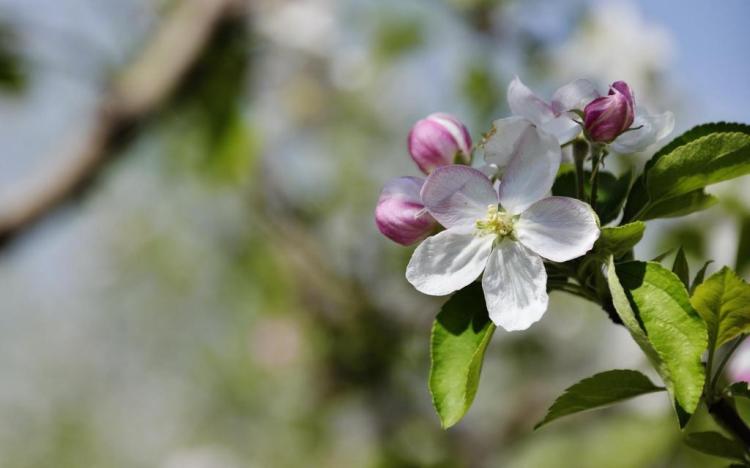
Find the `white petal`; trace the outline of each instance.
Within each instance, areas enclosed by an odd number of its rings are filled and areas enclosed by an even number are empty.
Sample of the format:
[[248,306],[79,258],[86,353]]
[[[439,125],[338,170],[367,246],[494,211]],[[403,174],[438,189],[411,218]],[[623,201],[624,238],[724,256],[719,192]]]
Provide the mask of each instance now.
[[600,231],[595,214],[589,205],[579,200],[566,197],[550,197],[539,201],[534,204],[521,214],[515,225],[515,234],[517,239],[528,248],[545,258],[558,262],[564,262],[582,256],[592,248],[594,243],[599,238]]
[[467,166],[457,165],[441,166],[434,170],[426,180],[421,191],[422,202],[430,214],[441,224],[446,228],[461,227],[465,230],[473,230],[477,220],[486,218],[488,206],[498,204],[498,194],[488,177],[478,170]]
[[509,86],[507,95],[509,106],[513,114],[526,118],[536,125],[540,125],[545,122],[555,117],[555,113],[547,103],[537,96],[516,77],[511,82]]
[[524,131],[532,125],[531,121],[522,117],[511,117],[509,118],[494,120],[492,134],[484,144],[484,158],[487,163],[494,164],[500,168],[507,166],[515,153],[517,152],[518,144]]
[[439,296],[449,294],[468,285],[478,278],[484,269],[494,241],[494,236],[489,235],[481,236],[449,229],[426,239],[415,250],[407,267],[406,278],[416,289],[425,294]]
[[627,131],[616,138],[611,147],[615,152],[624,154],[642,151],[670,134],[674,128],[674,115],[670,112],[666,112],[662,114],[649,114],[641,108],[636,108],[636,114],[632,128],[642,127],[636,130]]
[[519,214],[532,204],[542,198],[550,191],[561,162],[561,150],[556,138],[548,133],[540,131],[534,127],[529,127],[523,132],[516,151],[506,170],[499,189],[500,202],[504,209],[513,214]]
[[494,323],[508,331],[523,330],[540,319],[547,309],[548,297],[546,290],[547,275],[541,258],[517,242],[506,239],[493,249],[486,266],[482,282],[485,299],[490,318]]
[[553,95],[551,105],[556,112],[563,112],[573,110],[582,110],[586,105],[600,96],[594,84],[588,80],[582,79],[578,79],[558,89]]
[[556,137],[559,145],[563,145],[569,142],[579,135],[582,131],[582,127],[577,123],[573,119],[569,113],[564,113],[559,116],[552,119],[542,124],[540,128],[545,132],[552,134]]

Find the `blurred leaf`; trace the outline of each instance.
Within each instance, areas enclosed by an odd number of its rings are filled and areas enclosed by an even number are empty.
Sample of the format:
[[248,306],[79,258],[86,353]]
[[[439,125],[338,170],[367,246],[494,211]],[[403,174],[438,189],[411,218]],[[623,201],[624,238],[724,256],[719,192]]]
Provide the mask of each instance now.
[[642,373],[632,370],[610,370],[585,379],[568,388],[556,400],[547,412],[545,418],[533,427],[536,429],[554,420],[567,415],[602,407],[641,395],[666,390],[655,385]]
[[26,83],[26,76],[21,55],[18,53],[19,47],[16,38],[10,26],[6,23],[0,22],[0,90],[4,90],[10,92],[17,92],[22,90]]
[[706,322],[711,346],[717,348],[741,334],[750,332],[750,286],[732,270],[728,267],[724,267],[697,287],[691,299],[692,305]]
[[707,335],[704,323],[691,305],[686,289],[677,276],[657,263],[649,262],[629,262],[617,265],[610,259],[608,281],[616,310],[633,337],[648,357],[664,381],[675,402],[675,407],[682,427],[686,424],[690,414],[694,412],[701,398],[705,376],[701,356],[707,347]]
[[462,92],[465,97],[476,113],[480,120],[485,120],[491,118],[499,105],[502,98],[502,86],[497,78],[490,69],[476,61],[472,61],[467,67],[461,86]]
[[748,382],[740,381],[742,382],[736,382],[732,384],[728,387],[732,397],[740,397],[750,399],[750,388],[748,388]]
[[658,255],[652,259],[650,261],[659,263],[674,252],[675,250],[676,249],[672,248]]
[[684,440],[685,444],[696,450],[713,456],[743,461],[745,461],[746,452],[742,444],[717,432],[711,431],[705,432],[696,432],[688,434]]
[[[632,179],[632,172],[628,171],[619,178],[609,172],[602,171],[599,175],[599,187],[597,193],[597,202],[596,211],[603,225],[615,220],[619,215],[625,202]],[[575,170],[572,165],[562,165],[552,189],[553,195],[576,198],[577,192]],[[590,197],[591,188],[590,183],[591,172],[586,170],[584,178],[584,191],[587,197]]]
[[485,351],[495,329],[495,325],[488,318],[481,285],[475,283],[454,294],[442,308],[433,325],[431,340],[431,367],[429,381],[429,386],[434,405],[445,429],[457,423],[468,410],[476,394]]
[[679,217],[707,209],[718,203],[718,199],[714,196],[706,193],[704,189],[699,189],[683,195],[656,202],[648,206],[637,219],[646,220],[664,218]]
[[678,250],[673,263],[672,272],[675,273],[680,280],[684,284],[686,288],[690,288],[690,279],[689,266],[685,254],[684,250],[681,246]]
[[697,272],[695,277],[690,288],[691,295],[693,294],[698,285],[700,285],[704,280],[707,267],[714,261],[710,260],[705,262],[702,268]]
[[[625,220],[642,219],[645,214],[649,213],[650,218],[676,215],[673,209],[683,205],[690,208],[691,212],[711,205],[710,197],[701,192],[704,187],[750,173],[750,126],[734,123],[711,123],[696,127],[678,137],[655,154],[645,167],[644,172],[637,180],[626,204]],[[667,201],[677,197],[684,197],[679,203]],[[664,205],[655,212],[651,211],[656,204]]]
[[374,44],[376,56],[382,60],[392,60],[415,49],[424,43],[424,38],[423,23],[416,18],[389,17],[380,21],[375,34]]
[[736,257],[735,266],[735,271],[742,273],[750,264],[750,216],[744,215],[741,221],[741,226],[739,232],[739,240]]
[[600,236],[594,245],[593,252],[606,258],[611,255],[617,258],[629,252],[642,239],[646,226],[643,222],[638,221],[636,222],[620,226],[602,228]]

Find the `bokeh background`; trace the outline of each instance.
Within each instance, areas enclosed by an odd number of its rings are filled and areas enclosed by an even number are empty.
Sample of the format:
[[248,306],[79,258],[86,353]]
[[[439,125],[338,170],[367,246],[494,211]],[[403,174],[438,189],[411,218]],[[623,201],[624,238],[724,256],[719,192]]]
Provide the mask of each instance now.
[[[371,214],[381,185],[392,176],[418,174],[406,153],[405,137],[412,122],[433,111],[450,111],[465,120],[477,140],[494,119],[508,114],[504,91],[515,74],[543,94],[577,77],[589,77],[602,87],[619,78],[630,82],[640,102],[654,111],[674,110],[678,132],[705,121],[750,121],[749,1],[741,0],[622,1],[618,2],[517,0],[181,0],[0,0],[0,467],[148,467],[177,468],[304,467],[723,467],[685,447],[666,398],[658,394],[605,410],[574,416],[533,433],[532,427],[563,388],[595,372],[612,368],[649,368],[627,333],[585,302],[556,293],[545,319],[524,333],[495,333],[475,404],[463,422],[448,431],[441,430],[426,387],[430,325],[442,300],[419,295],[403,278],[410,250],[388,242],[375,229]],[[682,244],[694,269],[710,258],[750,274],[750,187],[746,179],[710,188],[723,199],[720,207],[676,221],[650,222],[638,255],[645,259]],[[50,197],[31,222],[21,215],[82,166],[85,170],[69,190]],[[607,161],[615,173],[647,159],[647,154]],[[185,48],[193,51],[182,70],[173,63]],[[700,414],[691,425],[711,427]]]

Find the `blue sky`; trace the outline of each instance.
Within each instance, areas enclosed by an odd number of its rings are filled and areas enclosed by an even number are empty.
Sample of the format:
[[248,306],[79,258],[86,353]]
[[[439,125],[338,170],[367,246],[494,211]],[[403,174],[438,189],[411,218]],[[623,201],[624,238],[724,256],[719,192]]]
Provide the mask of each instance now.
[[637,0],[644,15],[648,20],[661,24],[671,32],[676,46],[676,54],[674,66],[675,79],[684,89],[686,96],[692,96],[702,112],[689,115],[695,122],[682,122],[688,126],[705,121],[727,120],[749,122],[750,116],[750,0]]

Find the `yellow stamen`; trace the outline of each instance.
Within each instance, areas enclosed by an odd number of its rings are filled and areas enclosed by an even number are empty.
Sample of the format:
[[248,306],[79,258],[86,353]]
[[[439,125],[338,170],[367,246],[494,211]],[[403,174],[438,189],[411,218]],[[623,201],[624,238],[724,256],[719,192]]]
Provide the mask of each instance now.
[[508,212],[500,211],[497,205],[488,205],[487,217],[484,219],[477,220],[476,225],[477,229],[483,234],[493,234],[502,237],[512,236],[513,232],[513,218]]

